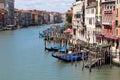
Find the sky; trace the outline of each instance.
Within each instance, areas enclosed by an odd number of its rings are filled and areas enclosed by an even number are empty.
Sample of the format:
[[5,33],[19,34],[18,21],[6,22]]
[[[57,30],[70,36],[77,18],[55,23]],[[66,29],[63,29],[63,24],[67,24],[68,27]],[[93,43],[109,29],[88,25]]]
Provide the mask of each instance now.
[[35,10],[39,10],[54,11],[61,12],[65,12],[69,9],[71,9],[69,8],[73,5],[71,4],[75,2],[75,0],[15,0],[15,8],[19,9],[32,10],[37,9]]

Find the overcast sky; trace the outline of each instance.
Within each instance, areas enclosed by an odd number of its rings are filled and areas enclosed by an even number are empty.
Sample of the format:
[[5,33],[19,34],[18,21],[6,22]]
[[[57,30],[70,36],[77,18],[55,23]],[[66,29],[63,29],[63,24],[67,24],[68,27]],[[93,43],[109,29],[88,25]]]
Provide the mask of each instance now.
[[70,6],[71,7],[73,2],[75,2],[75,0],[15,0],[15,8],[22,9],[27,9],[34,10],[32,9],[42,10],[51,11],[66,12],[69,8],[70,10]]

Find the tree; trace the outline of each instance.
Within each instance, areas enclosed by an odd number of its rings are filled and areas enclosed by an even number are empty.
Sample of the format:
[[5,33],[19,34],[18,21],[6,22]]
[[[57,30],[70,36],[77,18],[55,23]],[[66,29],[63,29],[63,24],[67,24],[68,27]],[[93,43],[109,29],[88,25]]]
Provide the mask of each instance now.
[[72,23],[72,14],[66,14],[67,21],[68,23]]

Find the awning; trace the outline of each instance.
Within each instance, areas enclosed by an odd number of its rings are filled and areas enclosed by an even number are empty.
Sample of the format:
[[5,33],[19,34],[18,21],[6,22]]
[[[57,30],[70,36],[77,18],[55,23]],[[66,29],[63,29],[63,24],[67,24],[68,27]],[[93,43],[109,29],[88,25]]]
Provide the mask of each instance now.
[[75,26],[74,28],[73,26],[71,30],[76,30]]
[[102,38],[104,36],[96,35],[96,38]]
[[84,30],[84,27],[80,27],[80,29],[79,27],[80,31]]
[[116,37],[112,36],[111,39],[116,40],[120,40],[120,38],[118,37]]
[[95,34],[96,38],[101,38],[105,36],[101,34]]
[[64,33],[71,33],[72,30],[70,28],[66,30],[65,29]]
[[109,39],[116,40],[120,40],[120,38],[119,37],[111,36],[106,36],[104,37]]

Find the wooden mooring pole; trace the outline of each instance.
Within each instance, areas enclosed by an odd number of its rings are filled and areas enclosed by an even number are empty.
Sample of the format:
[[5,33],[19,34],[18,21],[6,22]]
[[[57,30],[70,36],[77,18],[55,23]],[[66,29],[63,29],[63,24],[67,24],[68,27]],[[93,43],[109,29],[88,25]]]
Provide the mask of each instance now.
[[91,72],[91,57],[92,59],[91,54],[89,51],[89,61],[90,59],[89,63],[90,61],[89,65],[90,63],[89,68],[89,72]]
[[46,40],[44,40],[45,48],[46,51]]
[[112,59],[111,50],[109,46],[109,50],[110,60],[110,67],[112,67]]
[[82,54],[83,65],[82,70],[84,69],[84,51]]

